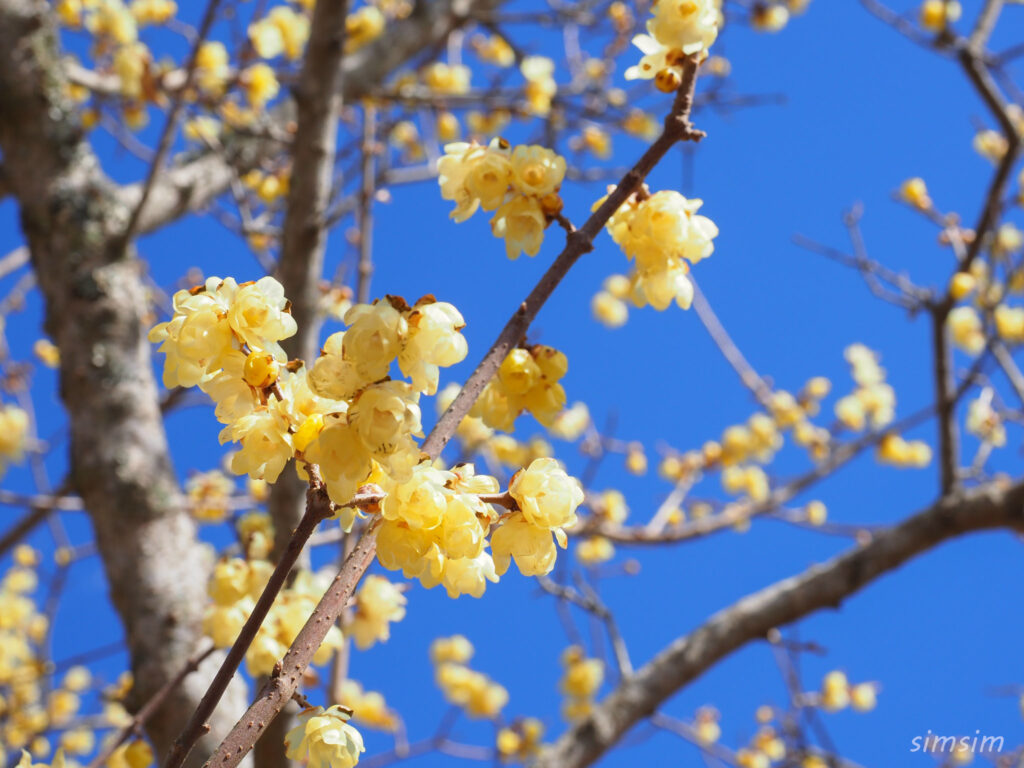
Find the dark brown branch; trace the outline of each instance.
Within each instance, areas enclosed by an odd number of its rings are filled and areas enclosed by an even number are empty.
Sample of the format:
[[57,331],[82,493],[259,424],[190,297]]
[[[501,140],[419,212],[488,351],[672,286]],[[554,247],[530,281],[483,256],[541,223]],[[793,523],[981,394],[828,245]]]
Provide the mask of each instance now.
[[958,429],[955,410],[955,384],[952,363],[952,353],[945,313],[935,310],[932,314],[933,370],[935,392],[939,450],[940,488],[943,495],[951,493],[957,485],[957,473],[959,465],[959,450]]
[[355,296],[358,303],[368,303],[370,299],[370,289],[373,270],[373,201],[376,184],[375,170],[376,136],[376,108],[372,103],[366,102],[363,108],[363,119],[361,185],[358,200],[359,224],[359,259],[357,268]]

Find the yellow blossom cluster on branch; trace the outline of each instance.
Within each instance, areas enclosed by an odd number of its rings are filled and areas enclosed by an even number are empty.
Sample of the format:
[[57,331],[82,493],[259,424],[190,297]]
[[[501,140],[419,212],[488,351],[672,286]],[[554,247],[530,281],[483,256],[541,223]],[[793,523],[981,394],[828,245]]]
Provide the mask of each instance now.
[[[630,278],[629,298],[638,307],[649,305],[663,311],[674,301],[683,309],[689,308],[695,293],[688,276],[689,266],[711,255],[714,249],[713,240],[718,234],[718,228],[710,219],[695,212],[702,206],[702,200],[686,198],[672,189],[650,194],[645,187],[633,195],[610,217],[606,226],[613,239],[635,266]],[[603,198],[593,205],[595,210],[604,202]],[[624,286],[619,286],[615,291],[622,295]]]
[[235,490],[235,482],[221,470],[210,470],[212,471],[195,473],[185,482],[185,490],[193,517],[200,522],[209,523],[223,522],[229,516],[231,498]]
[[[265,560],[246,560],[239,558],[223,559],[216,564],[208,586],[212,603],[207,608],[204,618],[204,630],[217,647],[231,647],[264,589],[274,566]],[[246,667],[253,676],[269,674],[278,660],[282,658],[312,613],[323,591],[323,587],[308,571],[297,574],[291,585],[281,591],[246,654]],[[341,630],[332,626],[312,661],[318,665],[327,663],[342,641]]]
[[359,649],[364,650],[379,642],[386,642],[390,636],[390,624],[402,620],[405,616],[405,607],[407,600],[399,587],[381,576],[367,575],[355,595],[355,607],[352,615],[345,625],[346,631]]
[[894,417],[896,400],[894,389],[885,381],[886,371],[878,364],[878,355],[862,344],[853,344],[846,348],[844,355],[850,366],[852,377],[857,385],[856,389],[850,394],[839,399],[835,406],[835,415],[844,426],[855,431],[861,431],[867,427],[877,430],[891,423]]
[[582,649],[574,645],[567,648],[562,654],[560,659],[564,672],[559,684],[559,690],[566,697],[562,706],[563,717],[570,722],[575,722],[590,714],[596,696],[604,680],[604,663],[599,659],[586,657]]
[[42,562],[40,552],[23,543],[12,550],[12,564],[0,579],[0,743],[8,750],[28,750],[20,765],[32,765],[32,759],[43,759],[51,755],[55,746],[54,765],[64,764],[65,756],[69,756],[68,764],[74,765],[74,757],[86,755],[93,751],[97,742],[95,729],[122,725],[128,715],[112,695],[102,711],[83,719],[83,704],[92,694],[93,678],[86,666],[71,666],[58,675],[44,654],[50,631],[50,623],[45,607],[38,602],[39,572]]
[[647,34],[636,35],[632,42],[644,55],[638,64],[626,70],[625,79],[654,79],[658,89],[664,92],[673,92],[680,86],[682,79],[682,67],[685,57],[696,54],[705,54],[717,37],[722,18],[720,0],[661,0],[652,6],[653,17],[646,22]]
[[450,216],[457,222],[463,222],[480,209],[495,212],[491,224],[494,235],[504,239],[508,257],[515,260],[522,252],[533,257],[539,252],[546,229],[552,218],[561,211],[562,201],[558,194],[566,169],[566,161],[549,149],[535,145],[511,147],[504,139],[496,138],[486,147],[475,144],[457,143],[445,145],[445,154],[438,163],[439,182],[443,199],[455,202],[456,207]]
[[29,420],[28,413],[19,406],[4,404],[0,406],[0,477],[5,472],[8,465],[14,463],[19,463],[23,460],[27,445],[29,434]]
[[1003,418],[993,405],[993,399],[994,391],[990,388],[985,388],[978,398],[969,403],[966,426],[968,432],[994,447],[1003,447],[1006,442],[1006,431]]
[[463,636],[458,635],[447,638],[439,638],[430,645],[430,657],[435,669],[435,681],[448,702],[461,708],[471,719],[496,719],[508,701],[508,692],[504,687],[484,674],[469,668],[468,663],[474,652],[473,645]]
[[820,705],[825,711],[834,712],[850,707],[857,711],[864,712],[874,709],[877,701],[878,686],[871,682],[855,684],[851,684],[843,671],[834,670],[824,675],[819,700]]
[[399,719],[395,712],[389,709],[382,694],[376,691],[365,690],[359,682],[351,679],[344,679],[338,691],[338,702],[341,706],[352,710],[354,720],[362,726],[387,732],[393,732],[399,727]]
[[540,751],[544,734],[544,725],[539,719],[532,717],[516,719],[512,724],[499,730],[496,737],[496,748],[503,762],[526,762]]
[[828,456],[831,437],[828,430],[813,423],[811,419],[819,413],[821,401],[829,394],[832,385],[825,377],[814,377],[808,381],[796,395],[780,388],[769,395],[767,412],[754,413],[744,424],[734,424],[724,430],[719,439],[706,442],[701,448],[682,453],[670,452],[660,462],[658,470],[660,476],[674,483],[695,482],[707,471],[721,468],[723,488],[729,493],[745,495],[754,501],[765,501],[770,490],[767,474],[758,464],[770,464],[783,446],[786,433],[791,433],[793,442],[806,449],[814,460],[820,460]]
[[566,402],[566,395],[560,381],[568,371],[568,361],[564,353],[546,345],[535,345],[528,348],[518,347],[510,351],[501,364],[495,377],[490,381],[471,411],[471,416],[480,418],[485,426],[510,433],[514,428],[515,419],[527,409],[540,422],[546,426],[551,426],[562,412]]

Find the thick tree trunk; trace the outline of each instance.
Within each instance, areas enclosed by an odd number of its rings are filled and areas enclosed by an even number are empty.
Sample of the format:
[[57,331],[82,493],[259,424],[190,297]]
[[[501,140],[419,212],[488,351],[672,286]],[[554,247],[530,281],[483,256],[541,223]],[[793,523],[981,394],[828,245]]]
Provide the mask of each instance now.
[[[71,481],[90,512],[115,607],[124,622],[135,681],[132,704],[140,705],[183,667],[202,640],[201,623],[208,569],[170,461],[146,332],[150,321],[140,263],[119,236],[130,214],[86,145],[66,96],[47,4],[30,0],[1,0],[0,5],[0,143],[33,262],[46,303],[46,327],[61,351],[60,393],[69,414]],[[146,728],[159,754],[165,752],[197,704],[220,660],[215,655],[178,687]],[[245,687],[238,683],[211,723],[211,732],[193,753],[193,765],[201,765],[245,706]]]

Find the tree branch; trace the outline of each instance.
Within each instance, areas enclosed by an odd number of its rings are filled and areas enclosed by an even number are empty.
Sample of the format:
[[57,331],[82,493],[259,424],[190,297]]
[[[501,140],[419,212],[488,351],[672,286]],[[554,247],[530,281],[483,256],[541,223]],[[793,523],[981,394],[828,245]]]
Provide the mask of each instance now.
[[715,615],[693,632],[675,640],[604,699],[589,716],[564,734],[533,763],[534,768],[580,768],[591,764],[615,745],[631,727],[655,712],[662,703],[722,659],[752,641],[764,638],[770,630],[804,617],[825,607],[837,608],[847,598],[881,576],[940,543],[970,532],[1002,528],[1024,531],[1024,483],[1008,486],[992,483],[961,495],[948,497],[890,529],[875,535],[870,543],[858,546],[827,562],[750,595]]
[[[413,13],[406,18],[389,23],[384,34],[374,42],[345,57],[342,64],[341,89],[344,102],[352,103],[367,95],[381,84],[391,72],[420,52],[434,46],[452,31],[470,21],[474,12],[496,8],[503,0],[435,0],[416,3]],[[210,151],[183,161],[164,173],[153,186],[139,217],[137,232],[151,232],[175,220],[185,213],[203,207],[227,190],[238,169],[252,167],[276,150],[280,143],[264,138],[234,138],[225,157]],[[142,187],[139,183],[121,188],[122,198],[128,206],[139,203]],[[285,104],[270,112],[274,125],[285,125],[292,116],[292,105]]]

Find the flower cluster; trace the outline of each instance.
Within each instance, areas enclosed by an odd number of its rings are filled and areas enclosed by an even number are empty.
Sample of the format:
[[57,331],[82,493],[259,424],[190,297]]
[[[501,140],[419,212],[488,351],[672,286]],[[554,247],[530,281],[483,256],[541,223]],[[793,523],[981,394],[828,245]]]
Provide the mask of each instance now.
[[[268,561],[233,558],[217,562],[207,589],[212,601],[204,616],[204,630],[217,647],[231,647],[264,588],[274,567]],[[289,587],[281,591],[246,654],[246,669],[254,676],[269,674],[277,661],[283,657],[312,613],[324,589],[309,572],[300,572]],[[334,650],[342,644],[342,633],[337,627],[332,626],[313,659],[313,664],[322,665],[329,661]]]
[[507,256],[515,260],[522,252],[533,257],[539,252],[546,229],[553,217],[561,211],[562,201],[558,193],[566,171],[565,159],[541,146],[523,145],[512,148],[505,140],[496,137],[487,147],[476,144],[454,143],[445,146],[445,156],[438,162],[439,182],[443,199],[453,201],[456,205],[450,216],[457,222],[465,221],[479,209],[495,212],[491,224],[493,235],[504,239]]
[[556,556],[555,539],[563,549],[567,544],[567,537],[564,529],[572,526],[577,522],[576,510],[583,501],[584,493],[578,480],[566,474],[555,459],[540,458],[533,461],[530,466],[514,475],[509,487],[509,493],[518,505],[518,510],[504,520],[491,537],[495,569],[498,575],[504,575],[513,559],[522,574],[528,576],[548,574],[553,567]]
[[846,348],[844,355],[850,366],[852,377],[857,385],[856,389],[850,394],[839,399],[835,406],[835,415],[844,426],[855,431],[862,431],[867,425],[876,430],[890,424],[894,418],[895,400],[895,393],[892,387],[885,382],[886,371],[878,363],[878,355],[862,344],[853,344]]
[[750,463],[769,464],[783,445],[788,431],[794,443],[809,450],[813,458],[822,459],[828,454],[831,437],[827,429],[815,425],[810,419],[820,412],[820,403],[830,392],[831,384],[825,377],[814,377],[807,382],[796,395],[781,389],[771,393],[766,412],[753,413],[745,424],[734,424],[724,430],[719,439],[706,442],[701,448],[682,453],[670,452],[659,462],[658,473],[666,480],[676,483],[697,481],[703,471],[721,468],[723,486],[731,493],[742,493],[756,501],[765,499],[769,489],[766,475],[762,469]]
[[359,649],[364,650],[379,642],[386,642],[390,636],[390,624],[402,620],[405,616],[405,606],[407,601],[400,588],[381,576],[369,575],[363,581],[355,596],[355,609],[351,618],[346,625],[346,631]]
[[878,445],[875,456],[880,463],[900,468],[924,468],[930,464],[932,457],[932,450],[926,442],[918,440],[908,441],[896,434],[886,434]]
[[[714,249],[712,240],[718,235],[718,229],[709,218],[695,213],[702,205],[702,200],[686,198],[678,192],[670,190],[649,194],[645,188],[631,196],[609,219],[606,226],[613,239],[635,265],[630,278],[629,298],[639,308],[649,304],[659,310],[664,310],[674,301],[683,309],[689,308],[693,297],[693,286],[688,277],[689,263],[695,263],[711,255]],[[593,205],[595,210],[604,202],[603,198]],[[623,286],[619,285],[616,292],[624,294]]]
[[366,691],[358,681],[347,678],[341,683],[338,692],[339,704],[353,711],[353,720],[368,728],[389,732],[393,732],[399,727],[399,719],[395,712],[389,709],[382,694],[376,691]]
[[496,748],[503,761],[520,762],[525,762],[540,752],[544,731],[543,723],[534,717],[516,719],[512,724],[499,730],[496,737]]
[[1002,417],[992,404],[994,393],[991,388],[986,387],[978,398],[969,404],[966,425],[968,432],[994,447],[1000,447],[1006,444],[1006,430]]
[[487,581],[497,582],[497,577],[491,555],[485,551],[488,532],[498,516],[493,506],[481,500],[480,494],[496,494],[500,486],[495,478],[484,475],[475,475],[472,465],[462,465],[446,472],[425,462],[415,466],[410,481],[389,490],[381,509],[383,520],[378,533],[377,556],[382,565],[389,570],[401,570],[407,578],[417,578],[426,589],[442,583],[451,597],[468,594],[478,598],[485,592]]
[[671,92],[679,88],[682,80],[682,66],[687,56],[698,54],[704,55],[716,38],[723,18],[718,3],[713,0],[659,0],[652,8],[653,17],[646,22],[647,34],[636,35],[632,42],[644,54],[638,64],[626,70],[625,79],[654,79],[657,88],[664,92]]
[[[23,543],[13,548],[9,566],[0,579],[0,742],[8,751],[26,750],[30,753],[18,765],[32,765],[31,758],[44,759],[53,749],[52,738],[57,741],[58,750],[54,756],[53,766],[65,765],[65,755],[71,758],[89,754],[96,746],[96,729],[120,726],[129,716],[112,695],[108,698],[102,711],[83,718],[83,706],[93,695],[91,674],[85,666],[71,666],[58,676],[43,652],[51,624],[41,598],[46,592],[40,589],[39,573],[42,563],[40,552]],[[57,563],[67,562],[67,550],[57,550]],[[68,759],[67,764],[73,766],[75,759]]]
[[348,722],[352,714],[337,704],[326,709],[322,707],[308,708],[298,715],[299,724],[289,731],[285,737],[286,755],[289,759],[303,761],[308,768],[352,768],[358,763],[361,753],[365,751],[362,735]]
[[496,719],[508,701],[508,690],[482,673],[471,669],[467,665],[474,652],[472,645],[465,637],[457,635],[449,638],[439,638],[430,645],[430,656],[435,668],[435,679],[445,698],[448,702],[461,708],[471,719]]
[[568,360],[563,353],[549,346],[535,345],[529,348],[519,347],[511,350],[503,361],[496,375],[488,384],[470,412],[471,416],[479,417],[487,427],[508,432],[513,431],[515,420],[523,410],[529,410],[537,420],[546,426],[552,426],[565,406],[566,395],[560,381],[568,371]]
[[875,707],[877,699],[877,684],[869,682],[854,685],[849,682],[846,674],[837,669],[826,674],[823,680],[819,699],[821,707],[827,711],[834,712],[844,709],[849,706],[858,711],[864,712],[869,711]]
[[212,470],[207,472],[195,473],[186,481],[185,490],[193,517],[198,521],[205,523],[221,523],[229,516],[231,499],[235,489],[235,482],[221,470]]
[[26,411],[14,405],[0,405],[0,476],[2,476],[8,464],[21,462],[24,458],[29,432],[29,418]]
[[586,657],[582,649],[576,645],[568,647],[562,654],[560,662],[565,670],[559,684],[559,690],[566,697],[562,709],[563,717],[570,722],[575,722],[589,714],[596,696],[604,680],[604,663],[599,659]]

